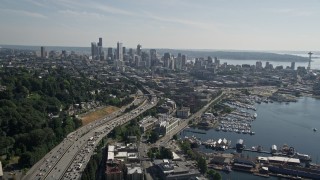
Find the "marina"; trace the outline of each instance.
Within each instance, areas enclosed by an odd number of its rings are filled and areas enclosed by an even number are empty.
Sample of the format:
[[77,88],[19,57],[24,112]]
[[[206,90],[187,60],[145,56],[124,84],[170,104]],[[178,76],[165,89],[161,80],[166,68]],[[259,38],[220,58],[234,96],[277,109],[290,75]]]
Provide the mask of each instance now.
[[[225,139],[234,143],[225,150],[215,150],[201,145],[198,149],[210,155],[211,157],[221,153],[227,153],[238,154],[243,157],[247,156],[255,162],[257,156],[268,157],[269,156],[294,159],[298,159],[301,163],[306,164],[319,163],[319,157],[320,147],[315,145],[320,137],[319,133],[313,129],[320,127],[320,122],[318,119],[318,111],[316,107],[320,107],[320,100],[308,97],[302,97],[295,103],[283,104],[285,103],[267,103],[255,104],[256,110],[249,110],[250,114],[257,113],[258,115],[256,119],[245,122],[250,122],[251,128],[255,130],[256,134],[253,136],[241,133],[234,133],[234,131],[226,131],[214,129],[208,130],[206,134],[193,134],[189,132],[182,132],[182,136],[190,136],[194,135],[197,138],[201,139],[201,142],[208,142],[220,139]],[[239,172],[239,167],[232,167],[232,172],[226,173],[222,173],[223,179],[257,179],[269,177],[270,179],[274,179],[274,176],[280,176],[286,178],[290,177],[286,175],[278,175],[274,169],[274,172],[268,171],[269,174],[264,174],[262,167],[248,174]],[[210,165],[210,167],[214,167],[222,170],[224,166]],[[237,147],[239,139],[243,139],[242,146]],[[258,149],[259,144],[262,148],[259,153]],[[237,152],[239,148],[241,153]],[[263,168],[268,168],[267,166]]]

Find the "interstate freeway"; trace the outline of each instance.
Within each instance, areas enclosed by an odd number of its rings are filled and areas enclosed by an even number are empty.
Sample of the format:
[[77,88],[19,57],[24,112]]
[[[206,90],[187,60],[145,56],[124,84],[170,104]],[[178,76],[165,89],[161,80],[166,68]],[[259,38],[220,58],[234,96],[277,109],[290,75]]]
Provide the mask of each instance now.
[[133,119],[157,104],[158,100],[151,89],[145,88],[151,97],[149,99],[145,96],[142,98],[135,99],[133,103],[140,104],[137,108],[128,113],[124,113],[124,110],[132,104],[124,107],[104,118],[88,124],[71,133],[58,145],[54,148],[32,167],[23,178],[24,180],[45,179],[55,180],[64,179],[81,179],[81,174],[85,168],[92,154],[94,149],[101,139],[109,133],[115,127],[123,124]]

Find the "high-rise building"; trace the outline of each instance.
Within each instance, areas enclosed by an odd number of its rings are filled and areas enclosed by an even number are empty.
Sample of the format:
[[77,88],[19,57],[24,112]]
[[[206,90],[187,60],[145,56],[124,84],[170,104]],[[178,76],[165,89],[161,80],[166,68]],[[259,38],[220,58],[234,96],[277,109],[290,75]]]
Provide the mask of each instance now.
[[117,53],[116,54],[117,60],[123,61],[123,54],[122,43],[118,42],[117,45],[117,52],[116,50]]
[[156,49],[150,49],[150,59],[151,63],[150,66],[155,66],[156,64],[157,57],[157,53]]
[[128,52],[131,58],[135,58],[133,57],[134,55],[134,50],[131,48],[129,48],[129,52]]
[[142,47],[139,43],[137,46],[137,55],[141,56],[141,49]]
[[114,56],[113,52],[113,48],[109,47],[107,53],[107,60],[112,61],[113,61],[114,58],[112,57]]
[[181,70],[182,68],[182,57],[181,53],[178,53],[178,55],[175,62],[175,69],[177,69]]
[[165,53],[163,59],[164,63],[164,67],[165,67],[169,68],[170,64],[171,54],[169,53]]
[[182,63],[181,61],[182,68],[186,66],[186,63],[187,59],[186,55],[182,55],[181,59],[182,57]]
[[257,61],[256,64],[256,69],[262,69],[262,62],[261,61]]
[[100,37],[99,39],[98,46],[102,47],[102,38]]
[[98,55],[98,51],[97,44],[94,42],[92,42],[91,45],[91,53],[92,59],[96,59],[97,55]]
[[93,60],[104,60],[104,54],[102,44],[102,38],[100,37],[98,42],[97,43],[93,42],[91,44],[91,55]]
[[269,69],[270,67],[270,63],[267,61],[265,65],[265,69]]
[[175,59],[173,58],[171,58],[169,64],[169,68],[173,70],[175,69]]
[[61,58],[65,59],[67,57],[67,53],[66,50],[62,50],[61,57]]
[[41,46],[41,58],[46,58],[46,53],[47,55],[46,50],[44,46]]
[[208,56],[208,63],[211,64],[213,63],[213,60],[211,56]]
[[99,41],[97,44],[98,45],[97,49],[98,47],[98,58],[96,59],[104,60],[104,54],[102,44],[102,39],[100,36]]
[[221,66],[220,65],[220,60],[216,57],[214,57],[214,63],[216,66],[217,67]]
[[295,62],[291,62],[291,69],[294,70],[295,70]]
[[122,51],[123,55],[126,55],[126,47],[122,47]]

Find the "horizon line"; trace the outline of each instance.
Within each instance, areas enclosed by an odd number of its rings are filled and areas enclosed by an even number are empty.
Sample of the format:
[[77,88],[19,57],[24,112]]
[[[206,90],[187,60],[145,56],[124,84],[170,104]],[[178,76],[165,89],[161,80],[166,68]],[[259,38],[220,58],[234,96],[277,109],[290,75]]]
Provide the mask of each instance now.
[[[320,53],[320,50],[266,50],[258,49],[260,50],[248,49],[211,49],[203,48],[205,49],[198,48],[200,49],[194,48],[158,48],[160,47],[156,48],[152,47],[153,48],[143,48],[146,49],[160,49],[165,50],[163,49],[174,50],[181,50],[200,51],[229,51],[252,52],[292,52],[313,52]],[[82,46],[60,45],[32,45],[6,44],[0,44],[0,48],[4,48],[1,46],[14,46],[39,47],[39,48],[43,46],[44,47],[58,47],[77,48],[92,48],[89,46]],[[129,49],[130,48],[134,49],[137,47],[131,48],[133,47],[125,47]],[[102,47],[105,48],[110,48],[110,46],[108,47]],[[117,48],[115,47],[117,46],[113,47],[111,48]]]

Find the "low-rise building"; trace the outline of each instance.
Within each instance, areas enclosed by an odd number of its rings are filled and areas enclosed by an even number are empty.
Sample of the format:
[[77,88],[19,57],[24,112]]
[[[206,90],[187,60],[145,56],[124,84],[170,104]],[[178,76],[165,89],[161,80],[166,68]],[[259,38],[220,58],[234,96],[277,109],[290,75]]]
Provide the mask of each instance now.
[[106,164],[106,172],[105,170],[106,175],[106,179],[111,180],[123,180],[123,165],[121,161],[119,160],[108,160]]
[[200,173],[197,169],[193,169],[189,167],[191,166],[187,166],[187,163],[178,161],[174,162],[170,161],[166,159],[162,159],[164,160],[154,160],[154,167],[157,171],[161,179],[168,180],[179,180],[196,179],[196,177],[200,175]]
[[152,129],[155,125],[158,120],[157,118],[150,116],[143,118],[140,122],[139,120],[139,125],[140,129],[142,132],[143,133],[147,131]]
[[0,180],[2,180],[3,174],[2,164],[0,160]]
[[175,118],[171,116],[164,115],[160,115],[158,125],[157,123],[156,127],[160,135],[164,135],[169,133],[175,129],[179,124],[180,120],[179,118]]
[[126,168],[127,176],[126,176],[127,178],[125,179],[130,180],[142,180],[144,179],[144,175],[143,170],[140,164],[128,164]]
[[188,107],[182,107],[182,108],[176,111],[176,114],[178,118],[187,119],[190,115],[190,108]]

